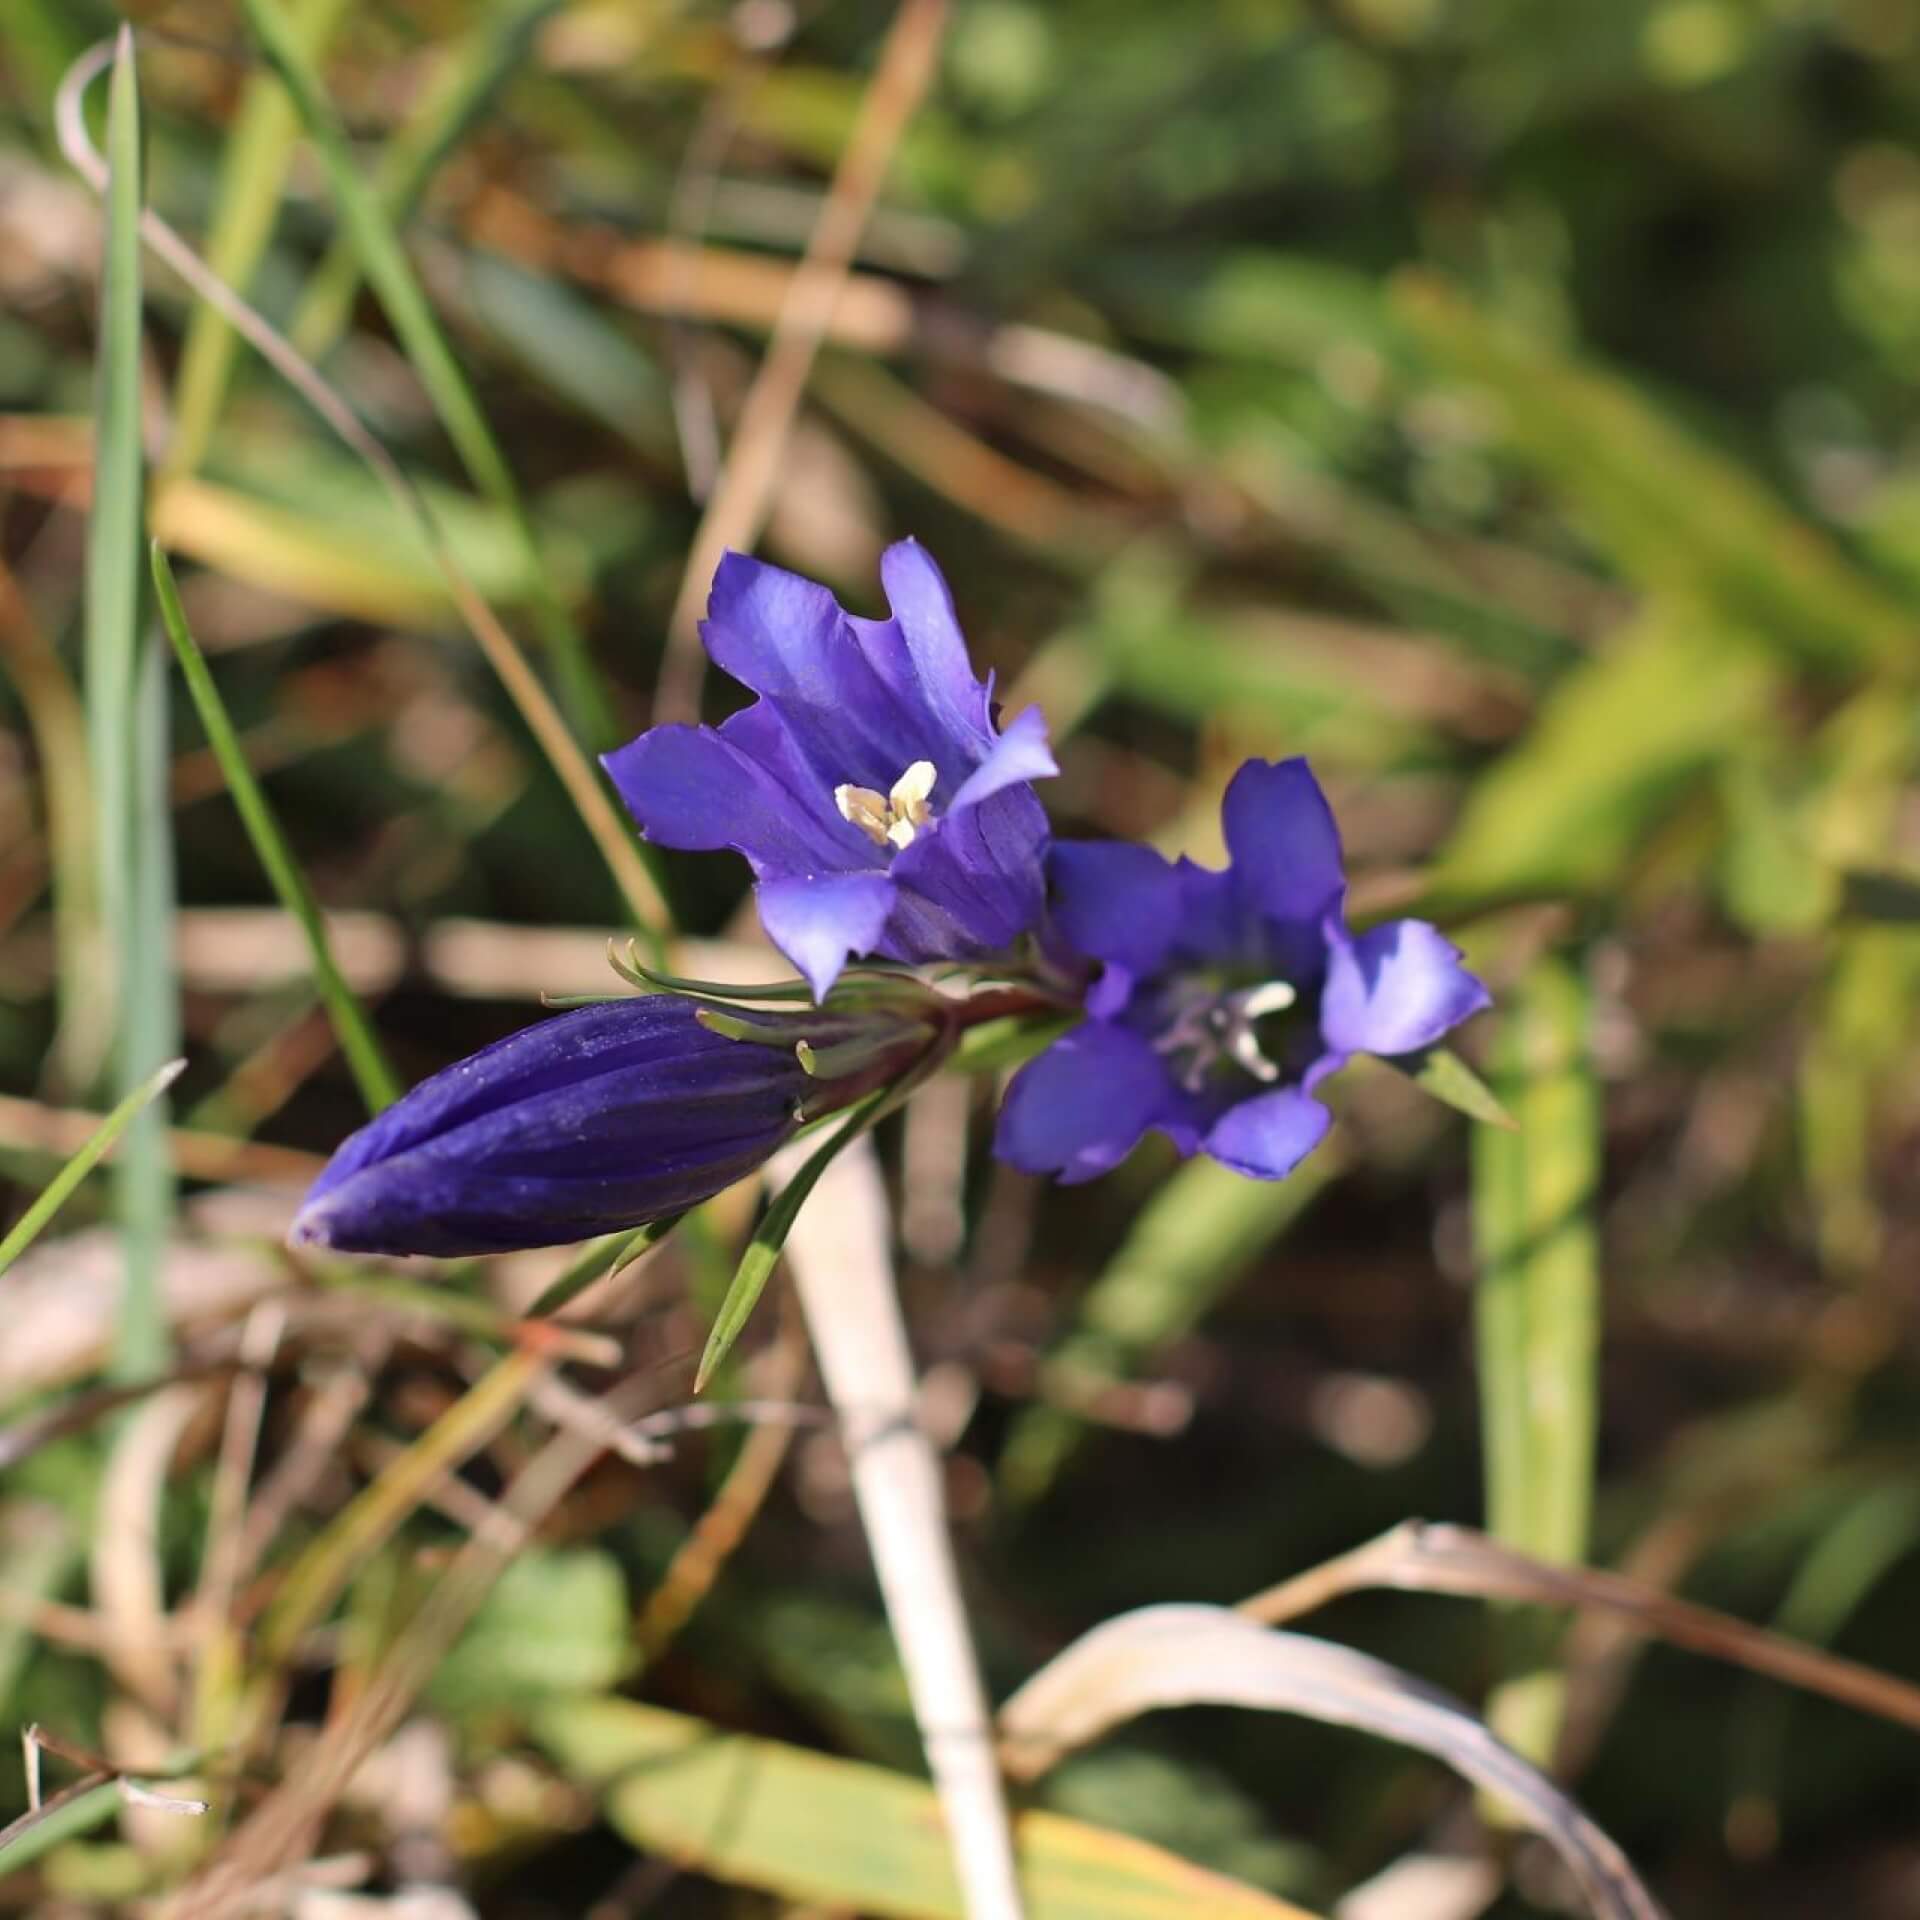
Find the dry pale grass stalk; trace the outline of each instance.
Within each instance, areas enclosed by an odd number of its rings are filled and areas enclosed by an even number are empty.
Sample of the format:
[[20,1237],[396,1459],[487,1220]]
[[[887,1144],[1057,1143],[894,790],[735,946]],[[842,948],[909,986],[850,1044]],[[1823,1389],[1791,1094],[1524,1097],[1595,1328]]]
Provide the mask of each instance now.
[[200,1632],[194,1650],[193,1695],[196,1725],[201,1707],[217,1694],[230,1644],[228,1634],[239,1584],[246,1504],[267,1399],[269,1371],[288,1325],[285,1304],[270,1299],[251,1310],[241,1331],[238,1356],[241,1368],[233,1377],[213,1480],[199,1585],[186,1611]]
[[1665,1920],[1665,1913],[1615,1843],[1545,1775],[1504,1745],[1467,1706],[1410,1675],[1346,1646],[1265,1627],[1241,1613],[1213,1606],[1172,1604],[1142,1608],[1111,1618],[1070,1644],[1021,1687],[1000,1714],[1002,1750],[1009,1771],[1026,1781],[1119,1723],[1153,1709],[1207,1703],[1294,1714],[1332,1725],[1357,1728],[1434,1757],[1513,1808],[1524,1824],[1552,1844],[1596,1920]]
[[1403,1856],[1346,1896],[1334,1909],[1333,1920],[1474,1920],[1498,1899],[1502,1890],[1499,1872],[1490,1861],[1468,1856],[1422,1853]]
[[[94,1610],[0,1588],[0,1620],[24,1624],[37,1639],[101,1659],[118,1641],[120,1626]],[[159,1648],[175,1655],[189,1651],[196,1642],[197,1630],[193,1622],[169,1615],[159,1626]]]
[[944,0],[902,0],[800,266],[788,284],[768,351],[743,404],[721,478],[711,495],[694,538],[673,614],[654,704],[654,721],[697,721],[705,666],[696,628],[710,582],[728,547],[751,548],[763,526],[802,394],[847,277],[857,245],[899,142],[932,79],[945,13]]
[[[892,1269],[888,1201],[871,1141],[863,1137],[831,1163],[795,1226],[786,1251],[829,1401],[839,1415],[852,1482],[942,1809],[969,1920],[1019,1920],[1023,1913],[1004,1792],[995,1756],[988,1706],[976,1660],[947,1528],[939,1458],[916,1419],[916,1385]],[[791,1178],[814,1145],[803,1142],[774,1161],[774,1179]]]
[[[466,1626],[523,1539],[537,1529],[604,1450],[597,1421],[590,1432],[565,1427],[552,1436],[516,1475],[496,1504],[498,1518],[460,1550],[402,1634],[344,1711],[330,1722],[294,1777],[270,1793],[237,1829],[213,1864],[166,1904],[162,1920],[228,1920],[254,1910],[260,1888],[313,1849],[324,1824],[363,1764],[399,1727],[443,1656]],[[658,1385],[651,1372],[624,1380],[601,1404],[615,1422],[630,1421]]]
[[[1014,387],[1111,415],[1149,437],[1173,438],[1185,427],[1185,403],[1179,387],[1147,362],[1068,334],[1022,323],[998,323],[949,302],[930,300],[881,273],[850,272],[830,318],[823,345],[886,358],[915,353],[988,376]],[[572,274],[640,313],[690,317],[747,330],[773,331],[799,269],[767,254],[674,239],[624,240],[609,232],[566,227],[498,185],[481,202],[472,238],[542,270]]]
[[336,1463],[340,1450],[371,1393],[371,1367],[347,1363],[331,1372],[302,1408],[291,1439],[273,1468],[262,1479],[241,1525],[233,1554],[232,1576],[237,1583],[248,1577],[291,1517]]
[[[253,1184],[310,1183],[324,1164],[322,1157],[293,1149],[255,1143],[193,1129],[175,1127],[167,1129],[168,1148],[180,1173],[190,1179],[227,1183],[242,1182]],[[32,1100],[0,1095],[0,1145],[39,1152],[64,1159],[80,1149],[101,1125],[104,1115],[88,1110],[54,1107]]]
[[1920,1687],[1671,1595],[1645,1582],[1598,1570],[1557,1565],[1516,1551],[1472,1529],[1410,1520],[1354,1550],[1243,1601],[1240,1613],[1267,1624],[1290,1621],[1350,1592],[1380,1587],[1609,1613],[1635,1632],[1738,1665],[1920,1731]]
[[178,1384],[161,1390],[134,1412],[116,1440],[101,1485],[91,1548],[90,1581],[93,1597],[108,1634],[101,1658],[119,1687],[162,1722],[171,1720],[178,1707],[178,1672],[168,1628],[158,1544],[159,1508],[179,1443],[204,1401],[206,1388]]

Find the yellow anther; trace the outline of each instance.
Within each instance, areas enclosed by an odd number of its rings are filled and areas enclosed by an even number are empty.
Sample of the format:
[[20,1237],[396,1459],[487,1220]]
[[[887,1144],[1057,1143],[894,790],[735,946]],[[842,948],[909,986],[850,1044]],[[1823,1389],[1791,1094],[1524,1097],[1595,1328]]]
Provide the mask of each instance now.
[[842,816],[879,845],[902,849],[912,844],[917,834],[932,818],[928,802],[938,774],[932,761],[922,760],[912,763],[894,783],[889,794],[847,783],[834,788],[835,803]]
[[834,789],[835,803],[842,817],[868,835],[875,843],[883,846],[889,843],[889,832],[892,822],[891,810],[887,797],[874,790],[850,784],[841,784]]

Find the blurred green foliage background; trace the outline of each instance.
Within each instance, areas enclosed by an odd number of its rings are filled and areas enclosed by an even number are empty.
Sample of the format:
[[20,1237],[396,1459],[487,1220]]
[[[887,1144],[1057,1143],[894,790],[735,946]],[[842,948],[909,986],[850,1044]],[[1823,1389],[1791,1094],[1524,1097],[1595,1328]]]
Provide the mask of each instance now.
[[[992,1166],[983,1091],[938,1090],[888,1143],[902,1208],[903,1286],[949,1475],[982,1654],[1003,1691],[1076,1631],[1162,1599],[1232,1601],[1420,1514],[1633,1574],[1920,1680],[1920,0],[953,0],[931,91],[904,134],[785,443],[760,550],[870,610],[889,539],[912,533],[950,576],[1010,709],[1037,699],[1060,738],[1062,828],[1215,856],[1218,797],[1247,754],[1306,752],[1333,794],[1356,871],[1356,908],[1444,919],[1501,1005],[1462,1045],[1522,1125],[1480,1130],[1383,1071],[1350,1077],[1332,1142],[1284,1187],[1255,1188],[1144,1148],[1121,1174],[1056,1194]],[[327,375],[410,475],[591,748],[648,724],[662,689],[686,685],[666,636],[700,515],[861,109],[891,10],[862,1],[285,0],[486,428],[450,420],[416,340],[371,291],[315,151],[227,0],[136,6],[148,198]],[[407,1082],[599,982],[622,897],[417,533],[362,463],[165,268],[148,266],[141,399],[152,530],[173,555],[190,620],[345,971]],[[116,998],[100,989],[100,850],[90,839],[82,580],[96,414],[101,207],[60,155],[53,104],[63,73],[117,24],[95,0],[12,0],[0,18],[0,1153],[11,1216],[99,1107]],[[1920,1908],[1914,1734],[1588,1622],[1551,1648],[1559,1685],[1512,1681],[1535,1623],[1420,1593],[1343,1600],[1312,1623],[1477,1699],[1544,1757],[1683,1915],[1896,1917]],[[773,1897],[632,1856],[566,1741],[529,1732],[555,1697],[634,1681],[658,1626],[648,1600],[741,1452],[731,1428],[684,1439],[669,1462],[602,1461],[434,1674],[396,1765],[427,1797],[364,1785],[311,1840],[374,1890],[456,1885],[487,1916],[797,1913]],[[108,1473],[129,1414],[88,1408],[113,1349],[119,1271],[104,1180],[0,1283],[0,1721],[37,1722],[127,1765],[218,1749],[246,1665],[181,1599],[205,1593],[222,1507],[220,1418],[183,1412],[155,1544],[130,1577],[205,1635],[158,1679],[112,1633],[114,1542],[139,1494]],[[363,1110],[184,687],[166,695],[176,915],[165,901],[125,964],[178,963],[185,1072],[170,1158],[184,1184],[161,1264],[176,1364],[214,1366],[292,1275],[274,1246],[297,1185]],[[1429,1763],[1317,1726],[1212,1712],[1149,1720],[1049,1777],[1039,1797],[1320,1912],[1405,1852],[1459,1844],[1472,1807]],[[750,1533],[636,1691],[727,1726],[912,1772],[918,1746],[831,1440],[802,1429]],[[264,1398],[261,1474],[334,1432],[311,1482],[227,1570],[228,1621],[255,1625],[288,1570],[474,1377],[471,1332],[374,1292],[377,1277],[300,1275]],[[532,1441],[502,1422],[438,1505],[405,1502],[345,1567],[331,1696],[375,1683],[393,1628]],[[715,1210],[616,1304],[622,1338],[652,1357],[662,1403],[684,1398],[741,1206]],[[46,1914],[120,1910],[174,1881],[197,1845],[100,1827],[0,1880],[0,1902]],[[667,856],[654,868],[680,931],[752,937],[735,862]],[[251,1751],[264,1778],[293,1770],[330,1707],[309,1669],[276,1703]],[[1377,1912],[1550,1912],[1561,1894],[1523,1855],[1480,1902]],[[524,1307],[553,1263],[451,1276],[449,1294]]]

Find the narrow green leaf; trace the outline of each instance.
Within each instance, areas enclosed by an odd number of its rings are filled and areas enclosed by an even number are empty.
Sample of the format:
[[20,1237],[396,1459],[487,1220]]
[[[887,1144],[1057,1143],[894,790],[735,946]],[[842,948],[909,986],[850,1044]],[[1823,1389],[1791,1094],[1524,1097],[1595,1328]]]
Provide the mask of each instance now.
[[254,36],[286,86],[327,172],[342,219],[368,277],[462,462],[480,491],[508,513],[535,585],[535,613],[573,723],[594,747],[613,744],[614,719],[583,639],[545,575],[531,523],[509,465],[409,263],[390,215],[357,168],[344,130],[307,55],[290,29],[279,0],[242,0]]
[[591,419],[605,424],[649,460],[679,458],[668,383],[659,368],[617,322],[552,274],[533,272],[497,255],[475,252],[462,256],[458,278],[446,297],[461,301],[463,318],[489,335],[553,393]]
[[949,1067],[962,1072],[999,1072],[1020,1065],[1044,1050],[1054,1040],[1077,1024],[1079,1015],[1045,1016],[1024,1015],[1008,1016],[971,1027],[963,1034],[950,1059]]
[[123,1098],[88,1139],[38,1195],[0,1243],[0,1275],[4,1273],[34,1241],[143,1108],[175,1081],[186,1062],[177,1058],[161,1068]]
[[[1773,1631],[1808,1645],[1831,1647],[1843,1627],[1894,1567],[1908,1558],[1920,1540],[1920,1492],[1905,1477],[1849,1495],[1836,1520],[1803,1557],[1773,1619]],[[1790,1719],[1798,1705],[1794,1691],[1777,1685],[1751,1683],[1733,1716],[1728,1746],[1736,1782],[1729,1815],[1743,1804],[1777,1805],[1788,1773]]]
[[1777,746],[1762,739],[1749,751],[1728,755],[1718,770],[1725,839],[1718,863],[1719,892],[1730,916],[1747,931],[1762,938],[1772,934],[1805,935],[1830,922],[1842,897],[1842,879],[1821,856],[1810,830],[1810,807],[1791,788],[1791,771],[1805,756],[1797,745]]
[[1443,1047],[1434,1047],[1424,1052],[1390,1060],[1386,1063],[1406,1076],[1431,1097],[1480,1122],[1512,1130],[1517,1123],[1493,1091],[1458,1055]]
[[842,1125],[811,1157],[775,1197],[743,1253],[710,1332],[695,1377],[695,1393],[703,1391],[713,1373],[731,1349],[771,1275],[801,1207],[834,1157],[870,1123],[880,1104],[890,1097],[892,1089],[883,1089],[856,1107]]
[[568,1271],[546,1288],[527,1311],[526,1319],[540,1319],[554,1314],[599,1281],[619,1273],[665,1239],[686,1216],[678,1212],[623,1234],[608,1236],[593,1243]]
[[797,1002],[809,1006],[813,1004],[813,991],[806,983],[797,981],[760,984],[737,985],[676,975],[648,965],[640,959],[635,941],[628,941],[621,972],[644,987],[654,990],[715,999],[723,1002],[764,1000]]
[[1891,1083],[1905,1078],[1900,1069],[1920,990],[1920,955],[1909,929],[1866,924],[1848,927],[1833,938],[1828,973],[1813,1008],[1812,1024],[1797,1066],[1795,1089],[1799,1155],[1821,1261],[1836,1280],[1863,1286],[1876,1277],[1888,1239],[1888,1224],[1881,1201],[1876,1118]]
[[[150,635],[142,641],[133,714],[130,856],[133,862],[121,966],[122,1031],[116,1089],[131,1089],[181,1050],[181,1032],[174,929],[176,901],[172,831],[167,689],[163,655]],[[167,1131],[168,1118],[163,1095],[140,1106],[129,1125],[124,1150],[116,1161],[118,1208],[127,1247],[129,1311],[120,1329],[117,1363],[127,1378],[149,1377],[164,1367],[168,1349],[160,1278],[176,1214],[177,1188]]]
[[137,560],[143,504],[140,377],[141,261],[137,231],[141,204],[139,103],[129,35],[124,29],[111,76],[107,138],[108,182],[95,392],[93,493],[86,562],[85,685],[103,920],[111,928],[124,928],[131,867],[129,779],[140,598]]
[[[767,1889],[794,1903],[906,1920],[962,1920],[965,1910],[934,1793],[924,1781],[878,1767],[731,1732],[706,1721],[621,1699],[591,1697],[551,1703],[532,1715],[533,1736],[571,1779],[582,1780],[601,1796],[614,1829],[644,1851],[732,1884]],[[1192,1864],[1150,1843],[1058,1815],[1028,1811],[1014,1823],[1020,1881],[1030,1920],[1311,1920],[1301,1909],[1253,1887]]]
[[[535,29],[562,4],[562,0],[497,0],[481,23],[441,57],[412,117],[384,144],[375,168],[374,193],[396,227],[404,224],[440,164],[524,60]],[[338,236],[310,280],[289,333],[294,345],[309,359],[323,358],[346,326],[361,279],[361,264],[350,237]]]
[[1015,1423],[999,1462],[999,1481],[1006,1499],[1028,1505],[1044,1495],[1078,1447],[1086,1425],[1071,1403],[1138,1371],[1156,1351],[1191,1328],[1225,1295],[1251,1264],[1292,1226],[1344,1166],[1338,1143],[1329,1139],[1283,1182],[1252,1181],[1204,1157],[1190,1160],[1159,1188],[1138,1215],[1122,1244],[1081,1301],[1072,1330],[1043,1364],[1055,1387],[1050,1402],[1027,1408]]
[[[273,75],[259,70],[251,76],[222,146],[215,210],[203,250],[209,266],[228,286],[245,296],[273,230],[299,125],[291,102]],[[192,309],[175,384],[174,422],[164,464],[169,472],[191,473],[200,465],[214,432],[234,362],[238,340],[226,315],[203,300]],[[327,46],[346,8],[347,0],[295,0],[289,29],[310,58]]]
[[[1576,1564],[1586,1556],[1593,1493],[1599,1327],[1599,1256],[1596,1208],[1601,1152],[1601,1101],[1589,1054],[1591,1012],[1587,988],[1569,964],[1550,956],[1535,967],[1505,1008],[1499,1036],[1495,1091],[1517,1121],[1516,1129],[1480,1128],[1473,1133],[1473,1211],[1479,1270],[1475,1307],[1489,1530],[1503,1542],[1544,1559]],[[1548,1670],[1551,1626],[1537,1613],[1511,1620],[1508,1682],[1494,1702],[1489,1721],[1520,1751],[1540,1761],[1549,1757],[1561,1713],[1561,1679]]]
[[1850,671],[1876,663],[1909,675],[1913,658],[1908,608],[1850,562],[1819,529],[1797,517],[1750,474],[1611,372],[1562,358],[1540,339],[1488,318],[1434,277],[1410,273],[1395,285],[1393,309],[1440,365],[1492,391],[1509,444],[1548,476],[1585,528],[1626,575],[1650,590],[1708,610],[1716,623],[1762,635],[1783,655],[1816,669]]
[[0,1833],[0,1871],[10,1875],[20,1872],[51,1849],[98,1829],[110,1821],[124,1804],[118,1783],[107,1779],[89,1787],[83,1784],[55,1796],[39,1809],[23,1814]]
[[1460,905],[1517,895],[1605,889],[1643,849],[1650,831],[1673,807],[1676,794],[1752,733],[1779,689],[1779,671],[1758,647],[1680,610],[1649,610],[1596,655],[1571,669],[1553,686],[1528,733],[1474,783],[1432,881],[1435,896]]
[[[131,1093],[178,1051],[177,1008],[171,961],[173,895],[164,683],[155,650],[142,644],[140,552],[144,485],[140,362],[142,290],[139,224],[142,201],[140,107],[131,36],[123,28],[112,69],[107,117],[105,235],[96,379],[94,495],[88,530],[85,683],[102,922],[114,944],[111,990],[119,1007],[111,1077],[115,1096]],[[117,1169],[116,1208],[125,1241],[125,1280],[115,1334],[114,1369],[121,1378],[149,1378],[165,1368],[167,1341],[158,1277],[175,1202],[162,1107],[139,1101]]]
[[398,1099],[404,1087],[386,1059],[371,1021],[333,958],[321,911],[258,783],[202,653],[188,628],[169,563],[157,540],[151,546],[152,569],[163,622],[215,756],[253,846],[283,906],[299,924],[307,940],[316,987],[369,1112],[377,1113]]

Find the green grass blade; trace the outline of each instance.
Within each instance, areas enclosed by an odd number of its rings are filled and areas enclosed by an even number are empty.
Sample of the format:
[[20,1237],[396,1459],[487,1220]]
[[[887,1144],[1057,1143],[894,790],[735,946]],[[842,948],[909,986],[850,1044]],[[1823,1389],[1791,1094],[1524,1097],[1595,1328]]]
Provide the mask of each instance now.
[[[174,928],[176,900],[170,783],[171,765],[165,659],[150,635],[142,640],[134,712],[132,816],[128,841],[134,863],[123,957],[121,999],[123,1025],[116,1088],[128,1088],[181,1051],[181,1033]],[[164,1365],[167,1351],[160,1277],[177,1207],[177,1184],[172,1167],[165,1106],[158,1099],[142,1106],[129,1126],[126,1147],[116,1164],[120,1215],[128,1248],[129,1294],[137,1272],[142,1312],[122,1322],[120,1364],[129,1377],[149,1377]]]
[[[1488,1527],[1503,1542],[1546,1559],[1577,1564],[1587,1552],[1593,1492],[1599,1326],[1599,1252],[1596,1210],[1601,1150],[1601,1102],[1588,1051],[1591,1013],[1587,989],[1571,967],[1551,957],[1536,967],[1504,1013],[1497,1052],[1495,1090],[1518,1124],[1512,1132],[1488,1126],[1473,1131],[1473,1207],[1480,1276],[1475,1299]],[[1532,1614],[1514,1618],[1510,1679],[1495,1700],[1490,1719],[1516,1749],[1543,1762],[1549,1757],[1561,1714],[1561,1681],[1545,1669],[1545,1622]]]
[[[1775,1632],[1814,1646],[1830,1647],[1877,1586],[1920,1545],[1920,1492],[1904,1478],[1859,1492],[1848,1499],[1832,1526],[1814,1542],[1797,1568],[1772,1622]],[[1793,1690],[1762,1682],[1750,1684],[1739,1710],[1733,1715],[1727,1745],[1735,1788],[1728,1814],[1749,1826],[1757,1813],[1775,1823],[1789,1773],[1791,1724],[1798,1702]]]
[[123,35],[111,78],[107,156],[111,171],[105,201],[105,241],[96,368],[94,487],[86,559],[85,692],[94,791],[102,918],[109,927],[124,927],[131,858],[126,844],[130,811],[128,784],[140,608],[137,556],[143,507],[140,399],[141,273],[138,227],[141,199],[139,105],[128,35]]
[[[1116,1253],[1081,1301],[1073,1330],[1045,1362],[1046,1371],[1062,1385],[1061,1402],[1133,1374],[1160,1348],[1199,1322],[1262,1253],[1287,1231],[1344,1166],[1337,1142],[1329,1140],[1282,1182],[1252,1181],[1204,1157],[1188,1161],[1148,1200]],[[1015,1422],[998,1466],[1003,1496],[1020,1506],[1044,1496],[1080,1444],[1086,1424],[1069,1403],[1032,1405]]]
[[891,1088],[865,1100],[776,1195],[740,1260],[714,1322],[696,1372],[695,1392],[703,1391],[715,1371],[731,1349],[771,1275],[802,1206],[831,1161],[870,1123],[879,1105],[891,1096]]
[[558,1312],[594,1285],[633,1264],[672,1233],[686,1215],[675,1213],[623,1234],[609,1235],[593,1242],[567,1270],[540,1294],[524,1314],[527,1321],[539,1320]]
[[[211,270],[243,295],[272,234],[298,132],[298,121],[290,98],[270,73],[253,74],[223,145],[216,211],[208,231],[204,255]],[[230,322],[219,309],[204,300],[193,307],[176,378],[174,427],[165,462],[168,472],[196,471],[205,457],[230,380],[238,343]],[[317,57],[329,42],[346,8],[347,0],[297,0],[288,27],[309,57]]]
[[125,1804],[118,1782],[106,1780],[90,1787],[78,1786],[46,1802],[40,1810],[24,1814],[0,1834],[0,1872],[13,1876],[49,1851],[106,1825]]
[[0,1243],[0,1274],[4,1274],[58,1213],[62,1206],[145,1106],[172,1084],[186,1063],[177,1058],[153,1073],[143,1084],[129,1092],[38,1195]]
[[[483,112],[525,56],[535,28],[561,5],[561,0],[499,0],[483,23],[448,52],[426,89],[415,116],[386,142],[375,168],[374,193],[396,226],[409,216],[438,166]],[[337,236],[309,283],[289,332],[295,347],[310,360],[323,358],[345,329],[361,279],[361,263],[351,239]]]
[[367,276],[466,469],[481,492],[509,513],[536,583],[534,611],[554,664],[572,722],[595,748],[613,744],[613,718],[582,637],[539,567],[537,543],[513,474],[434,315],[385,208],[356,167],[345,134],[312,65],[291,29],[278,0],[243,0],[246,14],[256,39],[292,95],[298,114],[326,169],[343,220]]
[[1458,1055],[1443,1047],[1435,1047],[1418,1054],[1390,1060],[1387,1064],[1407,1077],[1432,1098],[1481,1123],[1511,1130],[1516,1124],[1492,1090]]
[[1515,451],[1549,477],[1576,517],[1627,576],[1654,594],[1711,610],[1719,623],[1772,641],[1782,656],[1823,672],[1848,672],[1879,664],[1906,676],[1912,659],[1909,612],[1854,564],[1821,531],[1793,514],[1760,482],[1613,373],[1560,356],[1540,339],[1488,318],[1434,277],[1413,274],[1398,282],[1392,307],[1439,366],[1497,395],[1503,432]]
[[[172,875],[164,681],[153,648],[142,646],[139,556],[144,505],[140,359],[142,292],[139,222],[142,202],[140,108],[131,36],[123,31],[113,65],[107,117],[105,239],[96,381],[94,496],[87,551],[86,696],[103,922],[114,945],[113,987],[119,1008],[112,1080],[117,1095],[133,1091],[178,1050],[177,1001],[172,972]],[[164,1368],[167,1343],[158,1277],[175,1202],[162,1105],[146,1101],[137,1108],[118,1167],[117,1209],[125,1240],[125,1281],[115,1336],[114,1368],[122,1378],[149,1378]]]
[[1432,880],[1430,900],[1462,906],[1513,896],[1608,891],[1645,851],[1649,837],[1689,787],[1764,726],[1779,694],[1780,670],[1746,635],[1701,620],[1677,606],[1650,605],[1604,647],[1563,675],[1546,696],[1529,730],[1474,782]]
[[1878,1113],[1900,1071],[1920,983],[1912,936],[1906,929],[1856,925],[1833,940],[1826,979],[1814,1003],[1810,1027],[1796,1071],[1795,1098],[1799,1158],[1820,1262],[1835,1283],[1868,1290],[1885,1281],[1883,1258],[1892,1231],[1880,1194]]
[[334,960],[321,911],[254,774],[203,655],[188,628],[169,564],[157,540],[151,547],[152,568],[162,620],[216,758],[252,844],[281,903],[300,925],[308,944],[316,989],[326,1008],[343,1053],[370,1112],[377,1113],[398,1099],[404,1087],[387,1059],[367,1013]]

